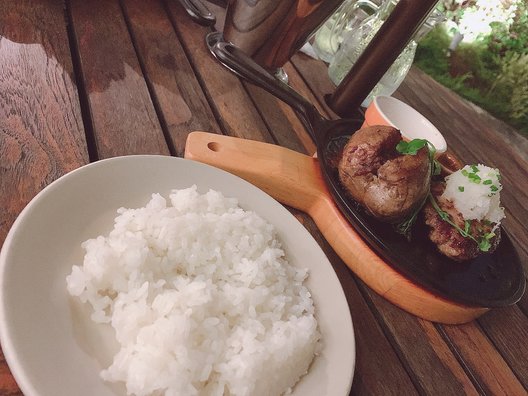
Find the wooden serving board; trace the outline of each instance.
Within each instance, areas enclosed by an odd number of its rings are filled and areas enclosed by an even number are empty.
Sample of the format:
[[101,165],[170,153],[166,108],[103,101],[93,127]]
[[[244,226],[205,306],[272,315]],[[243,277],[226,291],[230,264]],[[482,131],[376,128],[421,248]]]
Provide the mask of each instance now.
[[463,305],[438,296],[414,283],[395,270],[375,253],[370,248],[342,215],[334,203],[322,177],[317,159],[279,146],[260,142],[202,132],[192,132],[188,137],[185,150],[185,158],[202,162],[225,170],[245,179],[263,190],[282,203],[305,212],[313,218],[321,232],[333,248],[350,269],[376,292],[399,307],[417,316],[431,321],[449,324],[458,324],[468,322],[488,311],[487,307],[472,307]]

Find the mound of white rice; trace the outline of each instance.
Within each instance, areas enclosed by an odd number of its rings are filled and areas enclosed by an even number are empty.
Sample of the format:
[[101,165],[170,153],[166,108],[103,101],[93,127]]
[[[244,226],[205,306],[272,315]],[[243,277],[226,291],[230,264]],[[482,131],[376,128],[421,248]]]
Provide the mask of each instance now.
[[467,165],[460,170],[446,177],[446,188],[442,196],[452,201],[455,207],[463,216],[465,220],[487,220],[498,225],[504,217],[504,210],[500,205],[500,192],[502,188],[500,181],[500,174],[498,170],[481,164],[477,165]]
[[319,337],[312,298],[303,283],[308,273],[287,263],[273,227],[253,212],[241,210],[236,199],[224,198],[221,193],[213,191],[200,195],[194,186],[188,189],[171,191],[169,203],[159,194],[154,194],[146,207],[135,209],[119,209],[113,229],[108,236],[99,236],[81,244],[86,251],[83,266],[74,266],[67,280],[68,292],[93,306],[92,320],[110,324],[121,347],[111,366],[100,373],[106,381],[124,381],[129,394],[204,395],[277,395],[287,392],[307,371],[316,351]]

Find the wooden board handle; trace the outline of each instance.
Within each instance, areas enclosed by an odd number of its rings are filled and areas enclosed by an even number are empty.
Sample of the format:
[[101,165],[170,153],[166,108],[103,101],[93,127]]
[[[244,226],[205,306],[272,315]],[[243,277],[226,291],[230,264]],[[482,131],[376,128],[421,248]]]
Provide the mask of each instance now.
[[318,163],[316,159],[282,147],[261,142],[241,139],[201,132],[192,132],[188,137],[185,150],[185,158],[197,160],[225,170],[241,177],[262,189],[282,203],[293,207],[310,214],[312,207],[319,201],[328,197],[326,186],[318,169]]
[[485,313],[488,308],[464,306],[435,295],[408,280],[389,265],[373,252],[342,215],[332,200],[324,182],[316,159],[279,146],[253,141],[202,132],[193,132],[188,136],[185,152],[186,158],[200,161],[236,174],[260,188],[282,203],[306,212],[312,217],[325,238],[350,269],[380,295],[407,311],[428,320],[452,324],[467,322]]

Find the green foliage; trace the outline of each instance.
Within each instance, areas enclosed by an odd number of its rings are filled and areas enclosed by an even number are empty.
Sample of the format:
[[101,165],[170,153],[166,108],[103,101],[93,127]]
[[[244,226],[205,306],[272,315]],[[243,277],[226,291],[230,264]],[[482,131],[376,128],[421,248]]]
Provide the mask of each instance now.
[[485,59],[485,55],[487,51],[486,47],[475,42],[471,44],[461,43],[458,48],[455,54],[453,54],[451,64],[451,74],[455,77],[462,75],[469,75],[465,81],[467,86],[486,87],[492,79],[497,70],[495,62],[490,59]]
[[465,9],[476,4],[476,0],[440,0],[438,4],[438,9],[446,15],[446,18],[453,21],[453,22],[458,23],[464,13]]
[[518,120],[528,116],[528,53],[523,54],[510,52],[502,60],[500,72],[492,87],[491,92],[498,86],[505,91],[509,91],[510,95],[511,117]]
[[446,74],[449,66],[446,52],[451,40],[443,24],[436,27],[432,30],[424,37],[420,41],[416,51],[415,61],[421,69],[432,76]]
[[517,2],[517,9],[512,23],[509,27],[502,23],[495,22],[491,23],[492,33],[484,40],[488,47],[490,52],[498,54],[502,56],[509,52],[516,52],[522,54],[528,53],[528,3],[521,1]]
[[443,25],[439,25],[420,41],[416,52],[415,65],[444,85],[475,104],[524,133],[528,135],[528,56],[521,56],[521,53],[507,52],[506,55],[496,52],[490,51],[489,41],[483,41],[471,43],[462,43],[455,52],[449,58],[447,49],[451,39],[449,34]]

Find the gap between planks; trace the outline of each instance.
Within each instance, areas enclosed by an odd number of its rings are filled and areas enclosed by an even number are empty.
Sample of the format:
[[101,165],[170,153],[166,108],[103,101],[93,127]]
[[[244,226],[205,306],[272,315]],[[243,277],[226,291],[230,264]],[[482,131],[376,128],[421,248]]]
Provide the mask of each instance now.
[[[219,126],[222,135],[228,135],[227,130],[228,130],[223,120],[223,118],[218,110],[205,82],[200,74],[198,69],[193,62],[189,52],[189,50],[178,29],[174,16],[169,8],[166,0],[161,0],[164,9],[175,33],[182,46],[184,53],[188,60],[200,86],[206,98],[208,104]],[[208,31],[212,32],[214,30],[212,28],[208,28]]]
[[147,72],[143,56],[137,45],[137,40],[133,31],[129,17],[122,0],[118,0],[119,4],[131,42],[137,57],[140,68],[146,83],[147,89],[152,101],[154,109],[159,121],[169,152],[171,156],[178,156],[175,147],[171,138],[167,123],[164,115],[161,109],[160,104],[149,75]]
[[93,124],[93,121],[86,88],[82,77],[83,75],[79,49],[77,43],[77,38],[73,26],[73,21],[70,0],[66,0],[65,3],[64,13],[68,42],[70,50],[74,76],[77,89],[82,120],[84,128],[89,160],[90,162],[94,162],[99,159]]

